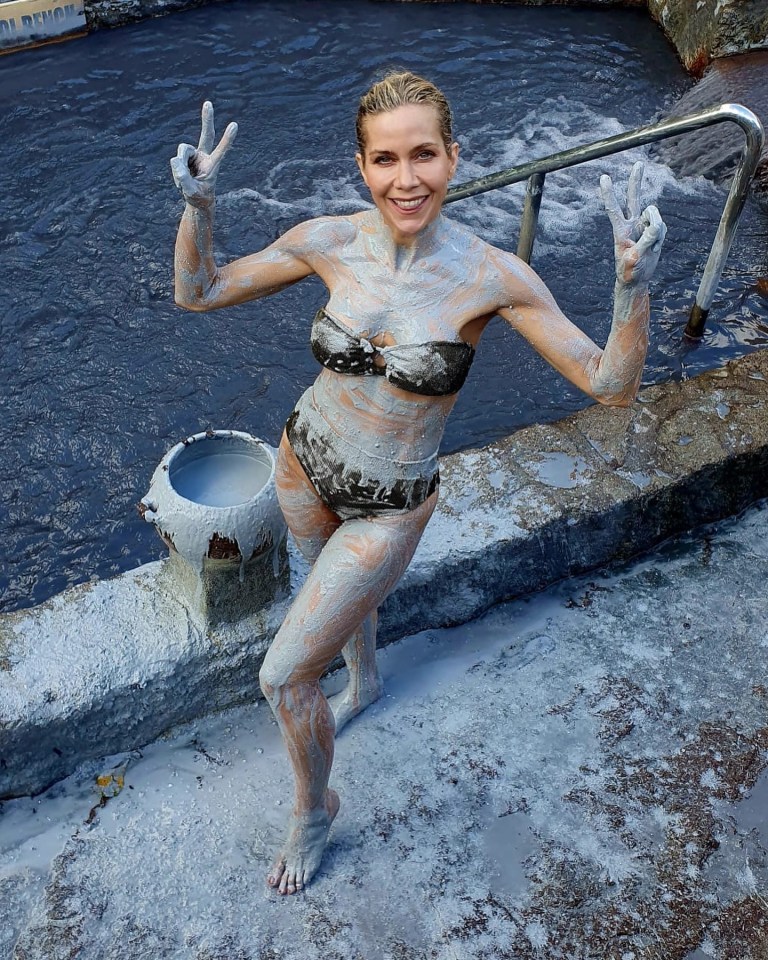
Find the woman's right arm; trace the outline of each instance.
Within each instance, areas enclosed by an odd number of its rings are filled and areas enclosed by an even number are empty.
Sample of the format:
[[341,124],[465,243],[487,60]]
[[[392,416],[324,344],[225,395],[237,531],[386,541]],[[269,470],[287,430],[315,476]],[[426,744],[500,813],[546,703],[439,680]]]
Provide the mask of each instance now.
[[[178,305],[193,311],[207,311],[244,302],[271,294],[315,272],[307,257],[311,258],[313,223],[296,226],[266,249],[220,268],[216,265],[213,253],[213,220],[215,204],[215,183],[221,161],[235,139],[238,125],[231,123],[216,148],[212,104],[207,101],[203,104],[201,137],[197,148],[182,143],[171,163],[174,180],[185,198],[185,208],[178,231],[175,250],[175,300]],[[318,222],[314,223],[314,232],[318,231]]]

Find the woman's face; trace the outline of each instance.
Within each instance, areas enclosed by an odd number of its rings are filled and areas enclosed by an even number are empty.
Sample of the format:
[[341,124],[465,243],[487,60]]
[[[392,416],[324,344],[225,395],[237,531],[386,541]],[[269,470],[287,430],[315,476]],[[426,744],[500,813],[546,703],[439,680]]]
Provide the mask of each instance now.
[[413,104],[399,107],[392,111],[368,117],[364,122],[365,154],[357,154],[356,159],[363,178],[396,243],[407,245],[413,241],[418,233],[438,216],[457,163],[459,148],[455,142],[447,152],[442,138],[436,109],[431,104]]

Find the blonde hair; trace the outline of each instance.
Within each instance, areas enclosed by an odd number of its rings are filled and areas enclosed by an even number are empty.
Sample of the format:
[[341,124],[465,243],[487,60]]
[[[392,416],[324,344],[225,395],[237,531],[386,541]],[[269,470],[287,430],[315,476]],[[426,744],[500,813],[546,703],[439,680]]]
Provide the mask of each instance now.
[[445,96],[439,88],[429,81],[409,71],[391,71],[375,84],[360,98],[356,121],[356,135],[360,153],[364,156],[366,139],[364,125],[368,117],[392,111],[401,106],[416,104],[429,104],[435,107],[441,135],[447,153],[453,143],[452,126],[452,116],[449,104]]

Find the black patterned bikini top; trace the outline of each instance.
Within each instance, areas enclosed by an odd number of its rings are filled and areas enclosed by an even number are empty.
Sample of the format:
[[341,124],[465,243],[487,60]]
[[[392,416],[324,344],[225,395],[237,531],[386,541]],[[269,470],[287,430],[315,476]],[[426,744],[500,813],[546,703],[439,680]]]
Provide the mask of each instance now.
[[314,319],[311,337],[311,345],[314,356],[322,365],[338,373],[356,375],[382,375],[394,385],[406,391],[427,396],[445,396],[457,393],[467,378],[475,353],[474,347],[463,341],[437,341],[376,347],[368,339],[351,334],[321,308]]

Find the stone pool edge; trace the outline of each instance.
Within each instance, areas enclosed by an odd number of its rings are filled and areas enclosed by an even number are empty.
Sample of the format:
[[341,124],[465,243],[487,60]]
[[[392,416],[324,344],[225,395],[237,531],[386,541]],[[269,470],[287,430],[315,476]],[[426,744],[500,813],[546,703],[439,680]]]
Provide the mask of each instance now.
[[[768,351],[762,350],[689,380],[645,388],[631,409],[592,406],[556,423],[530,426],[488,446],[442,458],[441,500],[408,572],[381,611],[380,642],[385,643],[423,630],[467,622],[500,601],[536,591],[558,580],[637,553],[678,532],[736,513],[768,493]],[[112,579],[77,586],[34,608],[0,615],[0,798],[32,794],[72,772],[83,761],[135,750],[179,723],[259,697],[257,676],[260,663],[291,599],[287,595],[256,616],[206,632],[168,582],[168,563],[160,560]],[[303,577],[302,561],[293,553],[293,590]]]

